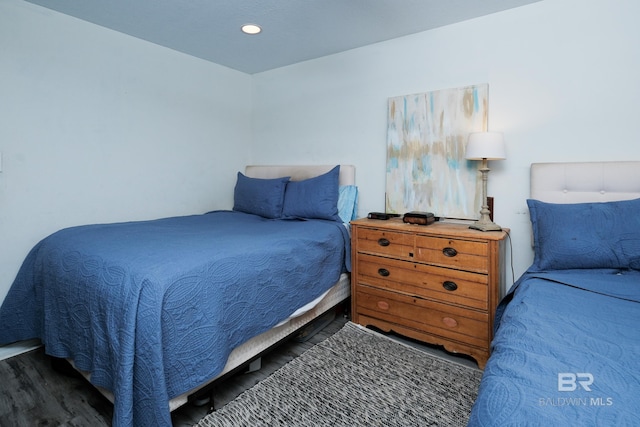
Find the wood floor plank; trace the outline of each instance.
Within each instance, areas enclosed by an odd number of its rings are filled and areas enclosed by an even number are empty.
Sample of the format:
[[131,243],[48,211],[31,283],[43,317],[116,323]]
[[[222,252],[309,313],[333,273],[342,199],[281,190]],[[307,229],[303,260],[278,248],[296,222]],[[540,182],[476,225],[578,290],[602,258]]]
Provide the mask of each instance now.
[[72,377],[60,374],[52,368],[50,358],[44,354],[44,349],[38,349],[0,362],[0,426],[26,426],[31,427],[37,425],[86,425],[106,426],[110,425],[112,410],[111,404],[88,383],[78,376]]

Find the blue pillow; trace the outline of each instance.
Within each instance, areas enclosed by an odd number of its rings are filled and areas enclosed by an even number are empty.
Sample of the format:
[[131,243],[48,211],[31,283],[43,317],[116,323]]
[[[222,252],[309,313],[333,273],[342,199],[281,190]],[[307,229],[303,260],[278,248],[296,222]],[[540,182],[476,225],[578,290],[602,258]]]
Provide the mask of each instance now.
[[357,212],[357,200],[358,190],[356,185],[343,185],[339,187],[339,194],[337,206],[338,206],[338,214],[343,222],[347,223],[356,218]]
[[273,179],[265,179],[251,178],[246,176],[240,172],[238,172],[236,185],[234,191],[234,203],[233,210],[258,215],[267,218],[280,218],[282,213],[285,189],[290,177],[285,177]]
[[321,219],[340,221],[337,204],[339,195],[339,176],[340,166],[338,165],[325,174],[316,177],[301,181],[290,181],[287,185],[284,198],[283,217],[292,218]]
[[581,269],[600,268],[640,269],[640,199],[613,202],[566,204],[554,204],[528,199],[528,204],[533,228],[535,251],[533,267],[539,270]]

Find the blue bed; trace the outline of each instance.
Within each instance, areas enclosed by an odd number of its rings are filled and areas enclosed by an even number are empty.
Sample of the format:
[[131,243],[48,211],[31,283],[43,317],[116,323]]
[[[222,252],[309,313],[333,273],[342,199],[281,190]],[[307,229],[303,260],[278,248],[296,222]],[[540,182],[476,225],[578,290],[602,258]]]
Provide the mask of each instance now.
[[498,307],[492,353],[485,368],[478,395],[470,416],[469,426],[640,426],[639,402],[640,396],[640,259],[640,204],[637,174],[640,169],[638,162],[601,162],[583,164],[532,164],[532,194],[555,202],[549,203],[534,199],[527,200],[532,221],[535,252],[533,264],[514,285]]
[[[245,212],[254,208],[242,205],[243,195],[238,193],[237,184],[234,210],[148,221],[73,227],[55,233],[39,242],[27,256],[8,295],[0,309],[0,344],[40,337],[48,355],[72,360],[78,369],[91,373],[92,383],[112,392],[115,398],[113,425],[157,426],[171,425],[168,400],[196,388],[219,374],[234,348],[286,319],[296,309],[319,297],[335,284],[343,273],[349,270],[349,232],[340,218],[304,218],[299,215],[271,217]],[[261,210],[268,205],[263,201],[255,205]],[[338,192],[336,174],[334,210]],[[261,183],[261,198],[265,194]]]
[[640,327],[640,272],[632,270],[598,269],[594,270],[569,270],[544,273],[530,272],[522,276],[508,302],[503,302],[504,313],[497,319],[499,324],[492,346],[492,354],[485,368],[477,400],[474,405],[470,419],[469,426],[551,425],[556,426],[609,426],[640,425],[640,415],[637,411],[640,394]]

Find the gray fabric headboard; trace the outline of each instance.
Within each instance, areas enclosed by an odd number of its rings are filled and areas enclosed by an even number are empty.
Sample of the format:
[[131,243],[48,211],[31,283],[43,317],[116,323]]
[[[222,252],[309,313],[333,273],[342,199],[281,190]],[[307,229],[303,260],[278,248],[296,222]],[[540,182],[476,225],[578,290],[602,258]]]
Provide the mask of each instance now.
[[532,163],[530,171],[530,198],[552,203],[568,203],[601,202],[640,198],[640,161],[617,161],[615,162],[578,162],[556,163]]

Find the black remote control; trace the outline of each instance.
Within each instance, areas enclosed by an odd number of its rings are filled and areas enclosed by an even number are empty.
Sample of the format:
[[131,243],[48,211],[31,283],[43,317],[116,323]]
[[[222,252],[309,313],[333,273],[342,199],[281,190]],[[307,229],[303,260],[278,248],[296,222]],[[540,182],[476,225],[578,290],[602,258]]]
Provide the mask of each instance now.
[[372,219],[383,220],[387,220],[394,217],[398,217],[401,215],[392,213],[376,212],[370,212],[367,217],[367,218]]

